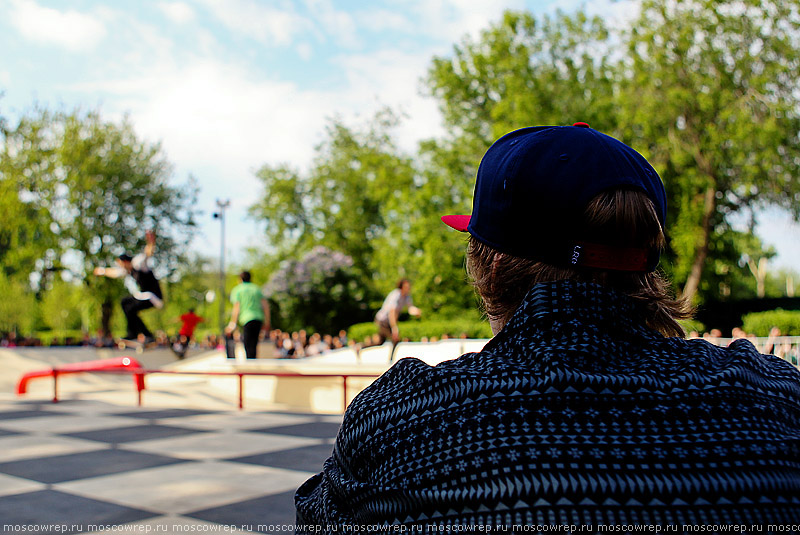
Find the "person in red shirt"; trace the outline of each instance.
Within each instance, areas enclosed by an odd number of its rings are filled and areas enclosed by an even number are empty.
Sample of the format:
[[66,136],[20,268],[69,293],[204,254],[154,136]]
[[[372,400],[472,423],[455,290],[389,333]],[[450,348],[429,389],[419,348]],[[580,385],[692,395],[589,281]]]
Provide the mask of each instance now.
[[184,357],[189,344],[193,336],[194,331],[197,325],[206,320],[195,313],[194,309],[189,309],[188,312],[180,316],[180,321],[183,322],[178,334],[178,340],[172,345],[173,351],[178,355],[179,359]]

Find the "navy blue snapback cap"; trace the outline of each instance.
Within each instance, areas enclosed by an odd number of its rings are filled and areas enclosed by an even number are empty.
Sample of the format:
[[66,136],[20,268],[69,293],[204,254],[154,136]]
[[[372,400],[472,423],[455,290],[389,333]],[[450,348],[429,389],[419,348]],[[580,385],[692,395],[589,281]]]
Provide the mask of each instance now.
[[653,203],[661,227],[665,229],[666,193],[659,175],[641,154],[618,140],[591,128],[585,123],[576,123],[572,126],[543,126],[523,128],[504,135],[489,148],[480,163],[474,193],[472,215],[443,215],[442,221],[459,231],[468,232],[479,241],[504,253],[557,265],[639,272],[654,271],[658,263],[660,251],[634,248],[624,248],[586,242],[581,239],[581,227],[586,207],[595,196],[609,189],[629,188],[643,191]]

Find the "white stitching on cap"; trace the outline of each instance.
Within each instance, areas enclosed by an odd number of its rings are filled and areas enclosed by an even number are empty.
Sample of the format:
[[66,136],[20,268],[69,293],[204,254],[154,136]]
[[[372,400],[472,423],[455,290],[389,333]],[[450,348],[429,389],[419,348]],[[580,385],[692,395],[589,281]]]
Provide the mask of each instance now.
[[580,258],[582,249],[580,245],[576,245],[574,248],[572,253],[571,264],[576,265],[578,262]]

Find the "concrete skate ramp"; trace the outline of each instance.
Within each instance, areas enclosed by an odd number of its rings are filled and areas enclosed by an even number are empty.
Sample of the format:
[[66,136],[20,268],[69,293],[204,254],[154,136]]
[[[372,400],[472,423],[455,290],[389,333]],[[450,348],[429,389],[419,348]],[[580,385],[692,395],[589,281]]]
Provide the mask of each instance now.
[[[70,363],[107,359],[124,356],[129,356],[137,360],[146,369],[160,368],[176,361],[177,358],[169,348],[154,348],[137,355],[135,351],[104,348],[82,347],[30,347],[0,348],[0,394],[13,395],[18,380],[25,373]],[[67,394],[71,392],[113,391],[118,390],[129,398],[134,396],[130,376],[106,375],[86,373],[67,376],[59,379],[60,390]],[[53,388],[52,379],[44,378],[30,382],[29,393],[35,397],[52,396]]]
[[[126,356],[136,359],[144,368],[178,372],[191,372],[200,374],[178,374],[156,373],[145,376],[146,389],[142,393],[143,407],[203,408],[229,410],[237,407],[239,399],[239,374],[243,373],[243,401],[245,409],[294,411],[335,414],[341,414],[346,399],[347,403],[390,367],[391,344],[363,350],[359,356],[349,348],[302,359],[278,359],[267,342],[259,346],[259,359],[246,360],[240,346],[235,360],[228,360],[223,350],[192,350],[186,359],[180,360],[168,349],[154,349],[138,354],[130,350],[88,348],[84,347],[0,349],[0,364],[5,372],[0,375],[0,394],[12,397],[18,379],[22,374],[61,364]],[[58,378],[59,399],[89,399],[131,406],[139,401],[129,375],[82,373]],[[479,350],[487,340],[451,340],[427,344],[399,344],[394,355],[395,362],[400,358],[417,357],[431,365],[456,357],[464,352]],[[30,382],[29,392],[24,399],[51,400],[53,396],[53,382],[50,377]],[[348,378],[346,393],[342,374],[372,376]],[[278,375],[245,375],[251,373]]]

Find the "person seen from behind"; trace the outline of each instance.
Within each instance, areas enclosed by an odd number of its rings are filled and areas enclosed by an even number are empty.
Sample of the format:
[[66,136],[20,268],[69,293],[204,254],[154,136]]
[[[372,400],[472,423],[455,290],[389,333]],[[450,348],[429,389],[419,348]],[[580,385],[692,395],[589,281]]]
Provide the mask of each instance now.
[[241,337],[247,359],[257,359],[257,347],[262,330],[268,334],[270,327],[270,316],[269,305],[260,288],[251,281],[251,275],[249,271],[242,271],[239,276],[240,284],[234,287],[231,293],[230,300],[233,305],[231,320],[224,330],[227,335],[232,335],[238,325],[241,325]]
[[429,532],[449,527],[563,525],[585,526],[778,524],[797,525],[800,520],[800,372],[786,361],[760,353],[745,339],[721,348],[701,339],[687,340],[678,321],[691,315],[687,303],[673,298],[667,281],[656,269],[665,240],[666,193],[658,174],[642,156],[627,145],[580,122],[572,126],[527,127],[507,134],[490,146],[479,166],[471,215],[443,216],[444,223],[470,234],[466,265],[495,335],[482,350],[432,367],[414,358],[403,358],[355,398],[346,411],[333,451],[320,473],[299,487],[295,497],[298,533],[325,532],[342,525],[426,526]]

